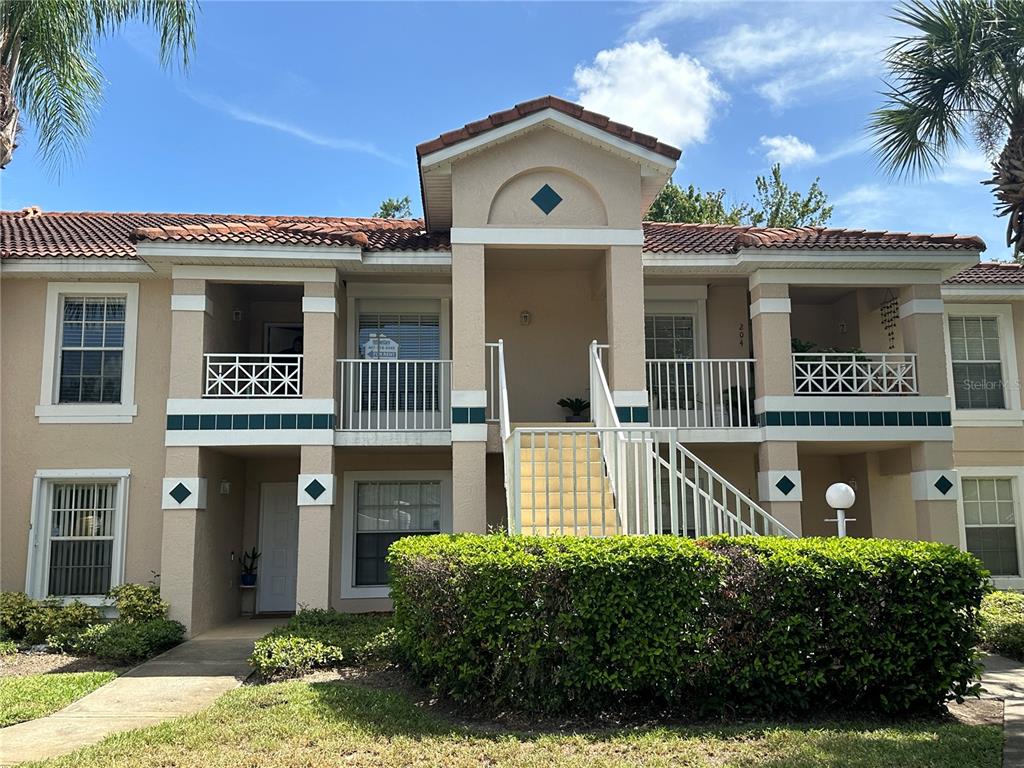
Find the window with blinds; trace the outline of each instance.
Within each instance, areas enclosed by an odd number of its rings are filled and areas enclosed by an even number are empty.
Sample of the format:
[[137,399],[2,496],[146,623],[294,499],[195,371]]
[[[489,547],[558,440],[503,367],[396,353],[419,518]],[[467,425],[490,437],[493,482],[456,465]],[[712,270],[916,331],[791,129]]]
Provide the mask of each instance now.
[[97,296],[80,297],[66,296],[63,300],[61,312],[60,361],[58,396],[59,403],[121,403],[122,367],[124,351],[126,298]]
[[404,536],[433,534],[442,531],[442,490],[440,481],[403,481],[389,482],[365,481],[356,483],[355,574],[354,582],[356,586],[378,586],[388,584],[388,572],[385,558],[390,545]]
[[104,595],[110,590],[116,525],[118,482],[55,482],[50,485],[48,520],[48,561],[46,594],[51,597]]
[[967,550],[978,557],[993,576],[1021,576],[1018,555],[1016,508],[1011,478],[961,478],[961,487]]
[[1004,388],[998,318],[979,316],[951,316],[948,320],[950,343],[950,354],[956,408],[961,409],[1005,409]]
[[363,410],[402,411],[433,411],[440,409],[441,369],[439,365],[410,361],[439,361],[441,354],[441,338],[440,317],[439,313],[405,313],[361,312],[358,317],[358,342],[359,358],[367,360],[396,361],[361,365],[361,405]]
[[[646,314],[645,319],[645,355],[648,360],[686,360],[695,358],[695,319],[693,315],[679,314]],[[682,408],[690,411],[696,407],[692,364],[664,367],[649,385],[654,409],[669,409]]]

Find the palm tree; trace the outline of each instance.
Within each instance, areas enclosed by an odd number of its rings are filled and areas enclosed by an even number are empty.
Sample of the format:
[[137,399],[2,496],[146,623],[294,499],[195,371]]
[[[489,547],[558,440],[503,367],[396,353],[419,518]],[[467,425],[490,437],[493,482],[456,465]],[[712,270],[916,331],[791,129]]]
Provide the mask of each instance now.
[[893,17],[914,30],[911,35],[897,39],[887,51],[886,60],[892,77],[884,106],[874,112],[871,127],[882,166],[896,175],[919,176],[934,171],[948,156],[951,150],[965,145],[971,133],[993,163],[993,177],[985,183],[993,185],[997,202],[997,215],[1008,216],[1007,245],[1013,248],[1014,257],[1020,259],[1024,250],[1024,3],[1019,0],[905,0]]
[[36,127],[41,155],[52,167],[58,167],[74,151],[78,149],[90,126],[91,118],[102,93],[102,74],[95,61],[94,44],[130,20],[139,20],[155,28],[160,33],[160,62],[167,67],[180,52],[182,66],[187,67],[190,55],[194,48],[196,0],[0,0],[0,169],[8,165],[16,145],[21,112]]

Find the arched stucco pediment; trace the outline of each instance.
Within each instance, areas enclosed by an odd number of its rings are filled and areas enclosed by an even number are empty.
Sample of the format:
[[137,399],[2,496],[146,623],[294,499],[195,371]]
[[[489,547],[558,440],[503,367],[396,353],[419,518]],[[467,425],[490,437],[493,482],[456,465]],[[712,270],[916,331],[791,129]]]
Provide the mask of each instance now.
[[588,227],[609,225],[606,207],[599,194],[590,183],[580,176],[560,168],[546,167],[526,170],[510,178],[501,185],[491,200],[487,221],[489,225],[528,227]]

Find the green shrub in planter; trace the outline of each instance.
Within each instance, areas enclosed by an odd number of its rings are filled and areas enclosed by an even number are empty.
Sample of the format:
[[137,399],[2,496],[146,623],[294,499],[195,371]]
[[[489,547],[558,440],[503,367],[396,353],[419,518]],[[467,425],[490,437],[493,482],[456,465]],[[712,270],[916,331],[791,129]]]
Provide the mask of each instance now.
[[159,589],[156,585],[131,583],[117,586],[110,589],[108,596],[113,600],[118,611],[119,620],[131,623],[148,621],[154,619],[166,618],[169,606],[166,601],[161,599]]
[[150,658],[180,643],[184,636],[184,627],[179,622],[161,618],[130,622],[118,620],[89,627],[81,634],[76,648],[78,652],[96,656],[102,659],[117,662],[132,662]]
[[27,618],[25,640],[30,644],[46,643],[60,650],[69,650],[78,634],[88,627],[97,623],[102,619],[98,609],[76,600],[63,604],[58,598],[37,602],[36,609]]
[[0,633],[13,640],[18,641],[25,637],[27,630],[27,624],[30,617],[37,609],[35,601],[30,598],[25,594],[20,592],[0,592]]
[[894,713],[939,707],[951,692],[962,696],[976,691],[974,654],[977,614],[987,576],[977,559],[952,547],[926,543],[849,539],[715,538],[698,542],[674,537],[549,538],[459,535],[402,538],[389,549],[398,658],[418,680],[466,705],[549,713],[598,711],[644,706],[681,714],[799,714],[831,708],[858,708]]
[[17,653],[18,649],[17,644],[12,640],[4,639],[0,639],[0,657],[13,655]]
[[259,674],[266,678],[283,678],[300,676],[314,670],[361,662],[385,653],[389,642],[386,636],[391,617],[384,614],[343,614],[331,610],[311,609],[300,611],[284,625],[275,629],[255,643],[250,662]]
[[985,649],[1024,662],[1024,594],[1012,592],[997,591],[985,596],[982,602],[980,631],[981,643]]

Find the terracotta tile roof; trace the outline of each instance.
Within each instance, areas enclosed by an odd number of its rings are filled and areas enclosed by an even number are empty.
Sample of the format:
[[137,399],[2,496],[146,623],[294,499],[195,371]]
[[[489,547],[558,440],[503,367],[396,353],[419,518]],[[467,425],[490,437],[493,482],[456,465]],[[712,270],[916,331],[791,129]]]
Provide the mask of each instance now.
[[985,243],[977,236],[914,234],[903,232],[873,231],[824,227],[764,228],[745,226],[644,222],[645,250],[651,252],[692,253],[732,253],[747,248],[846,250],[984,250]]
[[625,140],[636,144],[672,160],[679,160],[681,150],[661,142],[652,136],[638,132],[631,127],[611,120],[606,116],[590,111],[575,103],[550,95],[520,103],[509,109],[494,113],[483,119],[469,123],[460,128],[442,134],[436,138],[417,145],[417,156],[421,157],[451,146],[502,125],[546,109],[552,109],[584,122]]
[[1024,264],[993,262],[977,264],[953,276],[945,281],[946,284],[1010,284],[1024,287]]
[[0,258],[96,258],[135,259],[135,241],[159,241],[292,245],[359,246],[369,250],[439,250],[448,248],[447,235],[427,235],[421,220],[325,217],[279,217],[225,214],[68,212],[41,212],[37,208],[16,212],[0,212]]

